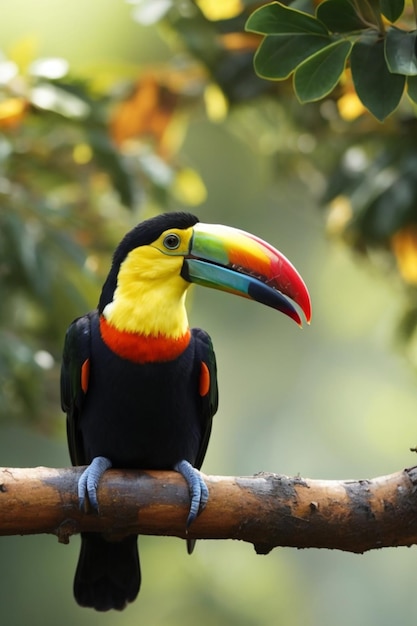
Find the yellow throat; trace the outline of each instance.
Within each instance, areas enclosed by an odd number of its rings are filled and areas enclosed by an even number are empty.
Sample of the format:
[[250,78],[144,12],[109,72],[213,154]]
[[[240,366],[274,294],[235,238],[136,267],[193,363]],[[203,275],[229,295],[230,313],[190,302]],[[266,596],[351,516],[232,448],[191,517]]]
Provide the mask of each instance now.
[[136,248],[129,252],[119,269],[117,287],[114,293],[112,302],[106,305],[103,312],[106,321],[118,330],[154,337],[161,336],[168,338],[177,339],[187,333],[189,326],[185,305],[186,293],[190,283],[184,280],[180,275],[183,259],[180,255],[174,256],[166,255],[156,245],[149,245]]

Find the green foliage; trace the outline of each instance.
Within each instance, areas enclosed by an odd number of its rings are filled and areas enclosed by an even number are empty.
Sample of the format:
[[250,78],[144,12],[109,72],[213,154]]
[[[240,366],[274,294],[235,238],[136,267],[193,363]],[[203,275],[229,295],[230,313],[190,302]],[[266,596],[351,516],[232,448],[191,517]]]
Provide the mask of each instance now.
[[350,41],[336,41],[309,57],[296,68],[294,75],[294,89],[298,98],[301,103],[320,100],[329,94],[334,89],[345,66],[347,58],[351,51],[352,45]]
[[[155,157],[156,165],[148,167],[154,151],[150,146],[140,161],[131,144],[129,153],[125,153],[112,135],[111,123],[119,123],[113,108],[126,97],[123,92],[99,92],[88,82],[71,77],[67,63],[61,59],[36,59],[23,72],[14,61],[0,56],[0,420],[23,418],[37,421],[46,430],[54,427],[54,416],[59,409],[59,388],[57,374],[65,329],[72,319],[96,304],[99,285],[112,250],[120,235],[129,227],[135,207],[139,193],[150,205],[158,196],[158,202],[168,204],[175,172],[162,179],[159,173],[164,164]],[[119,135],[124,132],[124,120],[117,128]]]
[[375,34],[367,34],[356,42],[353,48],[351,56],[351,67],[353,83],[357,93],[363,105],[371,111],[376,118],[382,121],[392,113],[399,105],[404,89],[405,79],[403,75],[390,73],[386,62],[384,44]]
[[[386,28],[384,18],[394,23],[403,15],[404,4],[402,0],[386,0],[382,2],[358,2],[354,0],[325,0],[318,5],[314,16],[277,2],[262,6],[252,13],[246,23],[246,30],[264,35],[254,59],[256,72],[262,77],[274,80],[281,80],[293,74],[294,91],[300,102],[305,103],[323,99],[332,91],[342,78],[349,61],[354,87],[363,105],[381,122],[396,110],[402,97],[407,77],[416,75],[417,61],[415,45],[417,36],[414,30],[405,30],[391,24]],[[413,85],[406,93],[415,102]]]
[[[274,172],[291,177],[300,172],[313,194],[326,181],[322,204],[329,209],[328,230],[371,260],[378,250],[394,275],[399,276],[408,292],[414,293],[417,278],[410,270],[414,261],[413,225],[417,222],[417,210],[414,206],[417,130],[413,115],[417,94],[416,36],[413,9],[402,1],[300,0],[289,6],[282,4],[189,2],[136,2],[134,17],[138,22],[162,20],[164,37],[173,47],[173,59],[157,69],[120,67],[111,80],[102,78],[103,69],[78,76],[63,59],[31,59],[25,65],[5,56],[0,58],[0,292],[8,295],[0,300],[0,418],[36,414],[46,428],[51,406],[58,410],[57,373],[63,334],[71,318],[95,304],[113,246],[127,228],[145,214],[184,204],[198,205],[206,199],[206,189],[198,174],[178,157],[182,138],[202,114],[236,133]],[[229,13],[223,17],[215,13],[229,7]],[[56,359],[51,369],[45,353]]]
[[361,251],[368,249],[385,248],[390,246],[391,237],[416,219],[415,198],[417,194],[417,152],[414,146],[414,139],[406,137],[405,127],[401,147],[394,137],[385,142],[376,136],[351,149],[335,172],[323,199],[327,204],[344,194],[349,194],[352,215],[343,235],[356,250]]
[[[399,19],[402,14],[404,10],[404,0],[381,0],[380,4],[381,12],[389,21],[393,22]],[[378,3],[376,6],[378,7]]]
[[392,27],[387,33],[385,49],[386,61],[389,71],[394,74],[400,74],[406,76],[415,76],[417,72],[416,41],[416,31],[408,32]]

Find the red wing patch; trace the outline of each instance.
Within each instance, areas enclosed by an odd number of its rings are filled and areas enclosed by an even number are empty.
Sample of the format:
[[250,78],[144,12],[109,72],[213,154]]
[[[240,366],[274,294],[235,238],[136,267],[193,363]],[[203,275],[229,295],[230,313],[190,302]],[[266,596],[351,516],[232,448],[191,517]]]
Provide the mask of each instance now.
[[88,389],[89,378],[90,370],[90,359],[86,359],[82,365],[81,370],[81,388],[84,394],[86,394]]
[[205,362],[202,360],[201,365],[199,385],[199,394],[203,397],[207,395],[210,389],[210,374],[209,369]]

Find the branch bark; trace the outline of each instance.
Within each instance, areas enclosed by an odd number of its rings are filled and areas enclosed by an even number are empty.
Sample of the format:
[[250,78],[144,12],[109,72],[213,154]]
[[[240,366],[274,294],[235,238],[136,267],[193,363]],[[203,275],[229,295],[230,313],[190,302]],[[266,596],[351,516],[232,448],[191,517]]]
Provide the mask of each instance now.
[[201,539],[237,539],[252,543],[258,553],[263,554],[278,546],[328,548],[360,553],[368,550],[390,546],[408,546],[417,543],[417,466],[370,480],[314,480],[264,473],[251,477],[231,477],[205,476],[210,493],[208,505],[187,533],[185,529],[189,500],[186,484],[176,472],[108,470],[102,480],[98,491],[100,515],[79,511],[77,497],[77,482],[83,468],[56,469],[40,467],[35,468],[0,468],[0,535],[54,533],[61,542],[68,543],[70,535],[83,531],[100,531],[117,537],[132,533],[162,535]]

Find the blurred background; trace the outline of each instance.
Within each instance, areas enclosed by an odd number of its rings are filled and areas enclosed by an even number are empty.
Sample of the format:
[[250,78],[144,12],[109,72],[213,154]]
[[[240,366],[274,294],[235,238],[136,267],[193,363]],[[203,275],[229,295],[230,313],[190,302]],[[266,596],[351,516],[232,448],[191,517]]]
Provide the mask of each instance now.
[[[183,209],[196,213],[202,221],[223,223],[248,230],[270,241],[290,258],[306,280],[313,300],[313,321],[302,330],[275,311],[217,292],[195,288],[189,301],[191,323],[205,328],[213,338],[219,366],[220,406],[203,470],[208,474],[245,475],[266,471],[324,479],[369,478],[394,472],[416,462],[410,447],[417,445],[416,326],[417,236],[415,111],[406,99],[384,125],[376,122],[357,101],[347,78],[324,102],[302,106],[294,99],[290,83],[269,83],[256,77],[251,60],[259,38],[244,33],[244,23],[252,3],[200,1],[46,0],[16,0],[1,11],[0,102],[0,461],[2,466],[69,466],[64,421],[59,402],[59,367],[64,331],[73,318],[94,307],[114,249],[121,236],[137,222],[160,211]],[[200,541],[190,558],[182,541],[170,538],[141,537],[143,581],[139,599],[122,613],[100,614],[77,607],[72,597],[72,582],[79,550],[78,536],[65,547],[50,536],[0,537],[2,581],[0,588],[1,622],[7,626],[128,625],[328,626],[414,624],[417,606],[414,582],[417,569],[416,548],[386,549],[359,556],[323,550],[276,549],[269,556],[257,556],[250,544]]]

